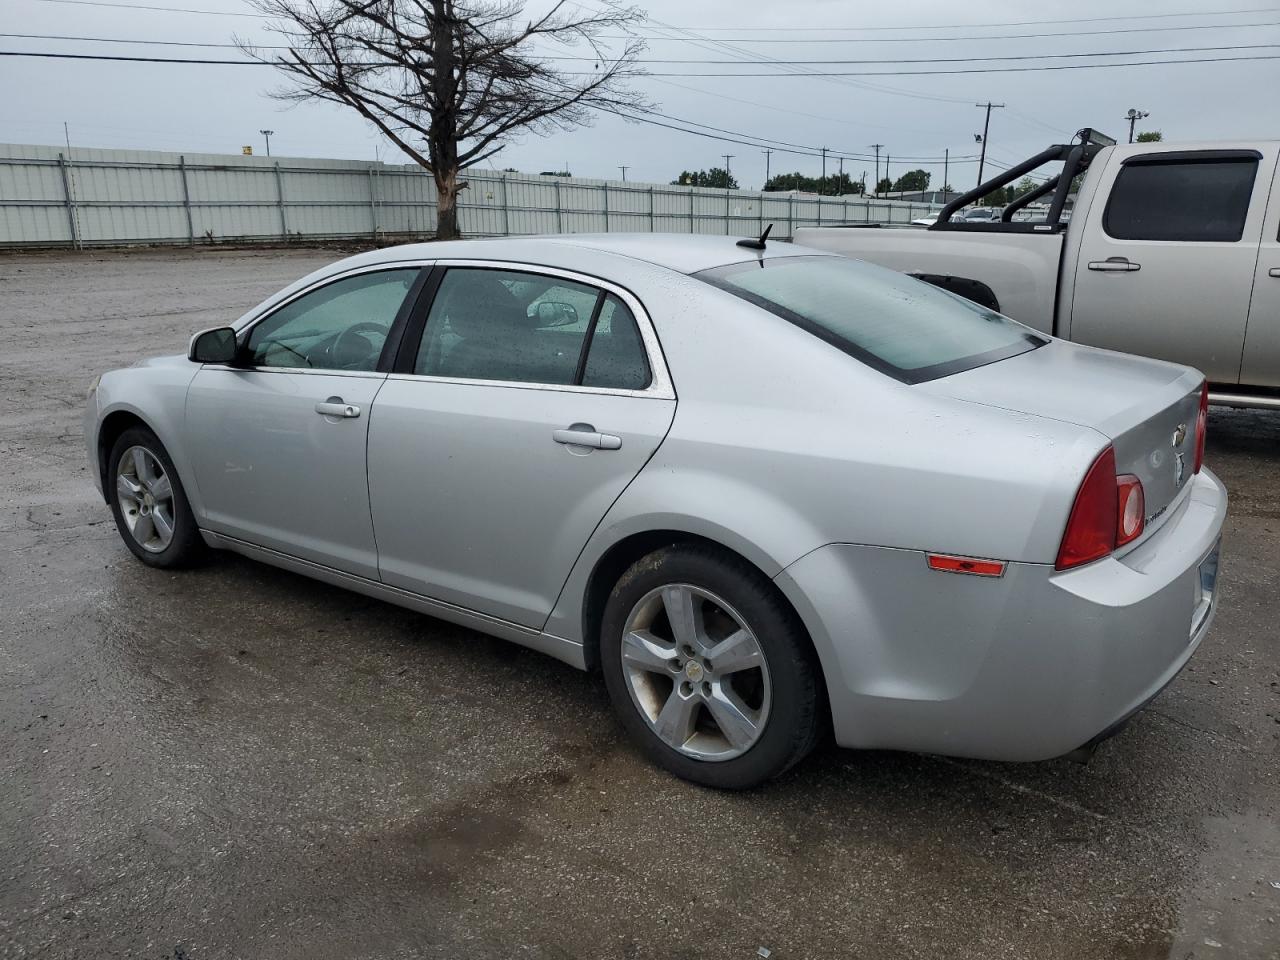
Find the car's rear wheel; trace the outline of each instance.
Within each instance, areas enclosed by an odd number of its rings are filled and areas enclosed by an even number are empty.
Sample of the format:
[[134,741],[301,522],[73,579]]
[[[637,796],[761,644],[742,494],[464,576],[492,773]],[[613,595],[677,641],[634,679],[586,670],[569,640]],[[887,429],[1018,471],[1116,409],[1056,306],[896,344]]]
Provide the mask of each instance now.
[[710,787],[747,789],[782,773],[812,750],[820,729],[820,680],[814,652],[802,626],[772,584],[750,564],[726,552],[702,545],[672,545],[641,559],[620,577],[607,602],[602,622],[601,661],[609,694],[622,724],[650,758],[679,776]]
[[172,460],[154,433],[143,427],[132,427],[121,434],[114,443],[109,456],[107,476],[108,494],[116,525],[127,547],[144,563],[158,568],[175,568],[193,565],[206,557],[207,551]]

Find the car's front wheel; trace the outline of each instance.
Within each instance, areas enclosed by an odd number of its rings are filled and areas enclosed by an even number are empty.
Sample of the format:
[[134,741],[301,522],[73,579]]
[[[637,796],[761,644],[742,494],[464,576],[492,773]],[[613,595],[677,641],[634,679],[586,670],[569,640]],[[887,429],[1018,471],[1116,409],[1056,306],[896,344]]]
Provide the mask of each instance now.
[[109,454],[107,480],[111,508],[119,532],[127,547],[144,563],[158,568],[174,568],[194,565],[204,558],[207,551],[176,470],[165,448],[150,430],[139,426],[125,430],[116,440]]
[[751,565],[728,553],[703,545],[672,545],[641,559],[623,574],[608,598],[602,622],[601,661],[611,701],[624,727],[651,759],[681,777],[708,786],[727,789],[747,789],[778,775],[803,758],[815,745],[820,728],[820,677],[813,649],[803,628],[773,585]]

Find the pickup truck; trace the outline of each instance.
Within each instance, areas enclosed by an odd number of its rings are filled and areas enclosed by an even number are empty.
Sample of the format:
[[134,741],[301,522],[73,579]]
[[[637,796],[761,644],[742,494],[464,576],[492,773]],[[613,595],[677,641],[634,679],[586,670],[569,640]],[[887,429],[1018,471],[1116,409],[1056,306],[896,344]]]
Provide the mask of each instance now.
[[[978,302],[1045,333],[1076,342],[1173,361],[1201,369],[1210,383],[1210,402],[1234,406],[1280,409],[1280,183],[1276,183],[1280,142],[1222,143],[1142,143],[1122,145],[1086,127],[1069,144],[1053,146],[950,202],[928,228],[870,229],[868,224],[798,229],[794,242],[900,270]],[[1062,168],[1037,188],[1006,206],[996,222],[973,222],[955,214],[993,192],[1049,164]],[[1014,219],[1020,209],[1051,195],[1048,208],[1031,220]]]

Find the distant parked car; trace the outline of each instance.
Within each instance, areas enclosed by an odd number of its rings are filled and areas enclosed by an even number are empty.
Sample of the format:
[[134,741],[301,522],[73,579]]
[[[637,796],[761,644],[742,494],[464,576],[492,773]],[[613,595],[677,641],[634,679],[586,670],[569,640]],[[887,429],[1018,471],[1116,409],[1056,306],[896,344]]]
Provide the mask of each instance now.
[[968,210],[963,214],[964,220],[968,222],[995,222],[999,221],[1001,212],[998,208],[984,207],[976,207]]
[[925,217],[913,219],[911,222],[913,225],[930,226],[936,222],[936,217],[931,216],[929,217]]
[[[194,336],[188,353],[105,373],[90,391],[85,424],[90,464],[126,546],[146,565],[174,569],[220,547],[523,644],[585,669],[600,670],[622,724],[649,757],[680,776],[714,787],[745,788],[782,772],[809,752],[829,722],[839,744],[1010,760],[1050,759],[1096,741],[1153,697],[1189,659],[1211,625],[1225,489],[1201,464],[1206,435],[1203,378],[1190,368],[1079,347],[1044,335],[906,275],[790,244],[708,237],[617,234],[396,246],[343,260],[298,281],[233,322]],[[501,681],[480,671],[472,681],[502,723]]]

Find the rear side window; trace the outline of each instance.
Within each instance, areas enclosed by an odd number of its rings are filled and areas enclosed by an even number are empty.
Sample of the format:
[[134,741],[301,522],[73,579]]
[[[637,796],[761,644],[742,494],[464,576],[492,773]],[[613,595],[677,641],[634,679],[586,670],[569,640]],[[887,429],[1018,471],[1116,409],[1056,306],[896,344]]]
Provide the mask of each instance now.
[[449,268],[434,298],[413,371],[426,376],[553,385],[580,385],[611,389],[644,389],[651,381],[644,348],[634,317],[619,298],[593,286],[539,274],[479,268]]
[[881,267],[840,257],[779,257],[706,270],[694,275],[788,320],[884,373],[910,384],[935,379],[1028,351],[1048,342],[1029,329],[997,313],[911,277]]
[[1108,235],[1117,239],[1157,241],[1210,242],[1235,242],[1241,240],[1259,162],[1253,157],[1161,160],[1154,154],[1152,159],[1143,158],[1124,164],[1116,179],[1104,214],[1103,226]]

